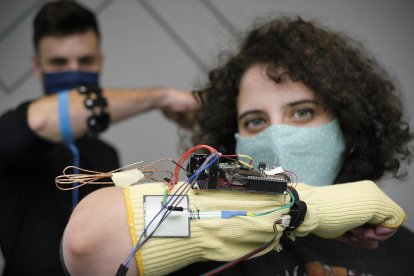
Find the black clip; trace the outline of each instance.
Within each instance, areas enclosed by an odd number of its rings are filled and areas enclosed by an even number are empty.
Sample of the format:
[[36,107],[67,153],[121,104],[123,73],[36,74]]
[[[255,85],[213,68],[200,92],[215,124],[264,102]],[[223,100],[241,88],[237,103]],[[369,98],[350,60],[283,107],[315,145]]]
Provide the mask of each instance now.
[[294,202],[288,214],[291,216],[289,225],[286,230],[290,232],[296,229],[304,220],[307,210],[307,206],[305,202],[299,199],[299,195],[296,190],[292,187],[289,186],[289,191],[293,194],[294,198]]

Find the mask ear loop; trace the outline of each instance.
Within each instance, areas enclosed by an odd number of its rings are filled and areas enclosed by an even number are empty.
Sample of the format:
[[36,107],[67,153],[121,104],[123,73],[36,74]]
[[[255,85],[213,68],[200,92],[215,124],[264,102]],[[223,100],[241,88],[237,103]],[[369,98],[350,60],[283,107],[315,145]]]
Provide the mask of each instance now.
[[[80,154],[78,149],[73,140],[72,130],[71,128],[69,112],[69,90],[65,90],[58,93],[58,106],[60,127],[60,131],[64,144],[68,147],[72,154],[73,158],[73,166],[75,167],[73,170],[73,174],[78,174],[79,172],[78,167],[80,167]],[[75,208],[79,200],[79,189],[72,189],[72,208]],[[74,187],[78,186],[78,183],[74,183],[73,186]]]

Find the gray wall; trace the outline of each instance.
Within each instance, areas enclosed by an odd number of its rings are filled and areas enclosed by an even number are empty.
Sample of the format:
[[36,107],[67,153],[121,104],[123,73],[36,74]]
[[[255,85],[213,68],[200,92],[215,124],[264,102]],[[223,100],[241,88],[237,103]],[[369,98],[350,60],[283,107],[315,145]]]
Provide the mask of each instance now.
[[[414,4],[408,0],[389,1],[383,0],[348,1],[334,0],[199,0],[83,0],[82,2],[98,13],[103,35],[103,48],[105,55],[105,68],[103,74],[103,85],[116,87],[163,85],[186,89],[192,89],[205,78],[207,68],[215,63],[215,54],[220,50],[234,46],[232,40],[238,32],[248,27],[257,16],[267,16],[273,13],[284,12],[296,12],[307,18],[318,18],[324,23],[346,32],[364,42],[386,67],[396,75],[405,91],[404,99],[407,109],[411,109],[414,101],[414,57],[412,53],[414,46],[413,32],[411,28],[414,24],[413,9]],[[0,7],[0,113],[18,104],[21,100],[38,96],[42,92],[39,83],[31,73],[30,60],[32,55],[31,24],[34,14],[42,1],[28,0],[1,0]],[[126,164],[141,160],[150,161],[165,157],[178,158],[177,146],[178,142],[176,126],[163,118],[159,111],[154,111],[111,127],[103,137],[115,144],[121,153],[122,163]],[[410,217],[414,209],[414,203],[410,201],[414,191],[414,173],[405,181],[400,184],[386,178],[382,183],[387,193],[405,208],[409,216],[405,224],[414,230],[414,219]],[[412,110],[408,110],[407,116],[413,126],[414,115]]]

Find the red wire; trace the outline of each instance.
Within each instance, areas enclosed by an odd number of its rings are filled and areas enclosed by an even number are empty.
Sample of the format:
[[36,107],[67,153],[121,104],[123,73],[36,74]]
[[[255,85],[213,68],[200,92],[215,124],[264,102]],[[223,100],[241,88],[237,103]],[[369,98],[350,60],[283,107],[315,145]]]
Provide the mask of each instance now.
[[210,146],[206,145],[198,145],[194,147],[185,152],[180,158],[175,168],[173,177],[170,182],[168,186],[168,190],[170,191],[173,187],[179,180],[179,174],[180,170],[183,166],[184,163],[192,153],[202,148],[206,149],[210,151],[210,153],[215,153],[218,151],[217,150]]
[[235,154],[232,154],[228,155],[222,155],[222,157],[236,157],[239,155]]

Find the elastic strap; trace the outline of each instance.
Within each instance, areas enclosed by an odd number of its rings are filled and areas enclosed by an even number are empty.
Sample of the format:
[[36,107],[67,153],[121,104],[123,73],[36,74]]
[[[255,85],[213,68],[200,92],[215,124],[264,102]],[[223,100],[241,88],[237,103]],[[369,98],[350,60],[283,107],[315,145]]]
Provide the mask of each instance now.
[[[59,115],[60,131],[64,144],[68,147],[72,154],[73,158],[73,167],[80,167],[80,156],[79,151],[74,142],[72,132],[70,119],[69,112],[69,90],[65,90],[58,93],[58,107]],[[79,200],[79,190],[75,188],[72,191],[72,208],[75,208]],[[73,171],[74,175],[79,173],[79,169],[74,169]],[[73,186],[74,187],[78,186],[78,183],[74,183]]]
[[58,107],[59,113],[60,131],[62,138],[62,140],[66,143],[72,143],[73,139],[71,125],[69,114],[69,90],[65,90],[58,93]]

